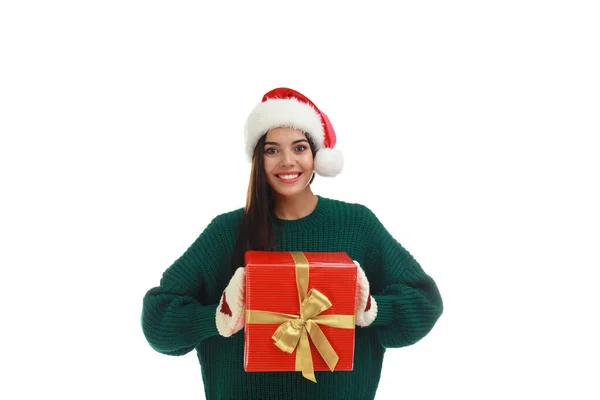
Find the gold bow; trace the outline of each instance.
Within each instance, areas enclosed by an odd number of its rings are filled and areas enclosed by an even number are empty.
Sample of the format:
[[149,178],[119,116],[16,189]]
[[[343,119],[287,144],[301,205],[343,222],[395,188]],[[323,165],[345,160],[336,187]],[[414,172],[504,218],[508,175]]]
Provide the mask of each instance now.
[[276,346],[290,354],[296,349],[296,371],[302,371],[302,375],[311,381],[316,382],[308,335],[332,372],[340,359],[320,328],[319,324],[340,328],[353,329],[355,324],[354,315],[318,315],[333,305],[326,296],[314,288],[307,292],[309,277],[309,263],[302,252],[291,252],[295,262],[296,280],[300,305],[300,315],[286,314],[268,311],[252,310],[246,310],[246,323],[267,324],[280,324],[272,337]]

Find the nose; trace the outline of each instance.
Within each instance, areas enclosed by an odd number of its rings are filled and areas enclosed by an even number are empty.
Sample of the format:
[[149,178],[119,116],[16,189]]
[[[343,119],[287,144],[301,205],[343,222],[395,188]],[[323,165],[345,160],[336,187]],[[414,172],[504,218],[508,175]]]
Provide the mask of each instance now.
[[293,152],[289,151],[285,151],[281,152],[281,165],[286,166],[294,165],[295,159]]

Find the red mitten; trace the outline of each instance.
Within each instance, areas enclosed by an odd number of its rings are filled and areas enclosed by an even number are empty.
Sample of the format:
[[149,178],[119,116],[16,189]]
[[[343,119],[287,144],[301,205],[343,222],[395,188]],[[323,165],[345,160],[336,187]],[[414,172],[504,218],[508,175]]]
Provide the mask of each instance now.
[[371,324],[375,319],[377,315],[377,304],[374,298],[370,294],[370,285],[364,271],[357,261],[353,260],[357,267],[357,276],[356,299],[355,322],[357,326],[365,327]]
[[228,285],[222,295],[216,313],[216,324],[219,334],[225,337],[229,337],[242,329],[245,325],[245,268],[239,267],[235,272]]

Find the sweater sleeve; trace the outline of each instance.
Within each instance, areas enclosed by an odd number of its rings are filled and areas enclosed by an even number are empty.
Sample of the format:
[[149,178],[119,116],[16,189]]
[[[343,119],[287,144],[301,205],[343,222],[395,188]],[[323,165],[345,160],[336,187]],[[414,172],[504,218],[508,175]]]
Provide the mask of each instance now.
[[384,347],[401,347],[411,345],[417,342],[429,333],[443,312],[443,302],[436,284],[432,278],[426,274],[414,257],[389,233],[373,213],[369,211],[372,229],[366,255],[366,273],[369,280],[373,297],[377,304],[377,317],[370,326],[377,330],[381,342]]
[[218,249],[224,248],[218,237],[219,228],[215,218],[179,259],[178,259],[164,272],[159,286],[151,289],[144,295],[141,321],[143,333],[152,348],[161,353],[176,356],[187,354],[207,338],[218,335],[215,319],[217,304],[203,304],[206,282],[204,274],[210,269],[214,270],[223,259],[224,254],[219,254]]

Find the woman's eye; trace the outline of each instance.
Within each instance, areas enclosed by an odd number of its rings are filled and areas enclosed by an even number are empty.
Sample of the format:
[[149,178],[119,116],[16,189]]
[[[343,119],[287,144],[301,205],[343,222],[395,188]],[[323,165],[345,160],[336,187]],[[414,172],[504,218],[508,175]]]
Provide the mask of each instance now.
[[268,148],[266,149],[265,150],[265,154],[276,154],[277,152],[278,151],[274,148]]
[[301,145],[297,147],[296,146],[296,150],[297,152],[301,152],[305,150],[306,150],[306,146]]

